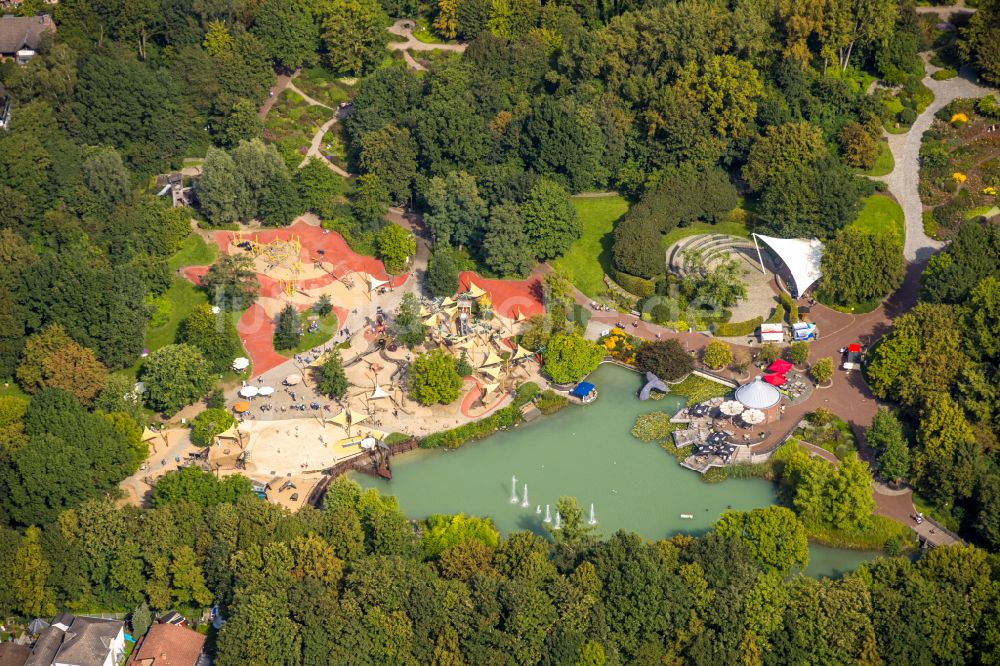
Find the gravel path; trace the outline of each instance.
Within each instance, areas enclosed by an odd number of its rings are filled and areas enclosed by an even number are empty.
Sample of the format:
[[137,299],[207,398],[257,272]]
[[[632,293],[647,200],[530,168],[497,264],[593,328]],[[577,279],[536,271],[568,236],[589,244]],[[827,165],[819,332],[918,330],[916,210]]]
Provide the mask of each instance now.
[[[974,75],[964,68],[958,77],[944,81],[936,81],[928,76],[923,81],[934,93],[935,99],[916,120],[910,130],[904,134],[887,134],[888,144],[895,161],[895,168],[893,172],[877,179],[887,183],[889,189],[903,208],[905,219],[905,235],[904,256],[908,262],[924,262],[937,250],[943,247],[943,243],[930,238],[923,232],[922,205],[919,194],[919,153],[923,134],[931,125],[935,113],[956,98],[982,96],[996,91],[974,83]],[[929,73],[936,71],[935,67],[928,65]]]

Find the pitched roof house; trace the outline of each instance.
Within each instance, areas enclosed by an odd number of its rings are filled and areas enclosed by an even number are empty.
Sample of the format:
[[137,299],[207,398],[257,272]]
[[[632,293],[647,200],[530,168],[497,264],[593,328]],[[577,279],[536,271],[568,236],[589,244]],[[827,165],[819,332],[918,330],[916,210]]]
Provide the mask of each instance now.
[[206,639],[204,635],[180,625],[172,624],[158,623],[151,626],[148,632],[140,641],[130,659],[129,666],[195,666],[198,662]]
[[77,616],[63,613],[53,621],[52,625],[43,630],[24,666],[116,666],[122,659],[125,647],[123,622],[119,621]]
[[56,27],[50,16],[46,15],[26,17],[5,16],[0,17],[0,57],[15,57],[19,63],[24,63],[35,55],[44,34],[56,32]]

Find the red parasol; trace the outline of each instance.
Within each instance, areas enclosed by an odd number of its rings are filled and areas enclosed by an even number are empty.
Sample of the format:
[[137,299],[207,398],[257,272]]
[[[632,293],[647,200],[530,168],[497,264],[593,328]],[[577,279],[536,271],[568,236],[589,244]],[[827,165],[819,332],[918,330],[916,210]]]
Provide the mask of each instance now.
[[779,375],[783,375],[789,371],[793,367],[791,363],[783,359],[777,359],[768,367],[768,371]]
[[774,386],[782,386],[787,382],[786,377],[782,374],[773,373],[764,376],[764,381]]

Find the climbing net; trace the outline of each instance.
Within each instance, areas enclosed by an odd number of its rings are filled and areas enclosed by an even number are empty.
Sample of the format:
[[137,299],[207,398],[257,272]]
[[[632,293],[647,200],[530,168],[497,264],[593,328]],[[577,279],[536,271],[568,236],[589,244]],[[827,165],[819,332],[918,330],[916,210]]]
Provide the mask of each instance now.
[[256,234],[252,239],[244,237],[242,230],[233,233],[232,242],[250,252],[255,259],[261,259],[265,262],[264,273],[271,275],[273,271],[282,271],[283,277],[276,277],[280,290],[288,296],[292,295],[296,289],[301,276],[302,269],[301,252],[301,238],[296,235],[287,240],[277,238],[269,242],[261,242]]

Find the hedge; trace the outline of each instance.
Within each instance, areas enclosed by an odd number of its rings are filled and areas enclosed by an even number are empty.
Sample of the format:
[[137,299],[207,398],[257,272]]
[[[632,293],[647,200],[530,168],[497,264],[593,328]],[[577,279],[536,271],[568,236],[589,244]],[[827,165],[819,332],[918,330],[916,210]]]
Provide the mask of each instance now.
[[650,280],[619,271],[615,270],[613,278],[617,284],[630,293],[643,298],[647,298],[655,294],[655,282]]
[[799,316],[797,304],[795,300],[790,295],[785,292],[781,292],[779,295],[779,300],[787,312],[788,316],[788,323],[793,324],[799,322]]
[[780,323],[784,322],[785,312],[784,304],[778,303],[775,307],[774,311],[770,317],[766,321],[766,323]]
[[715,336],[722,337],[742,337],[752,335],[763,322],[763,318],[759,316],[750,320],[739,322],[727,322],[716,325],[713,332]]
[[431,434],[421,439],[419,446],[423,448],[435,448],[439,447],[452,448],[458,448],[470,441],[476,441],[492,434],[497,430],[504,427],[509,427],[518,423],[523,419],[520,410],[514,404],[500,409],[483,419],[466,424],[453,429]]

